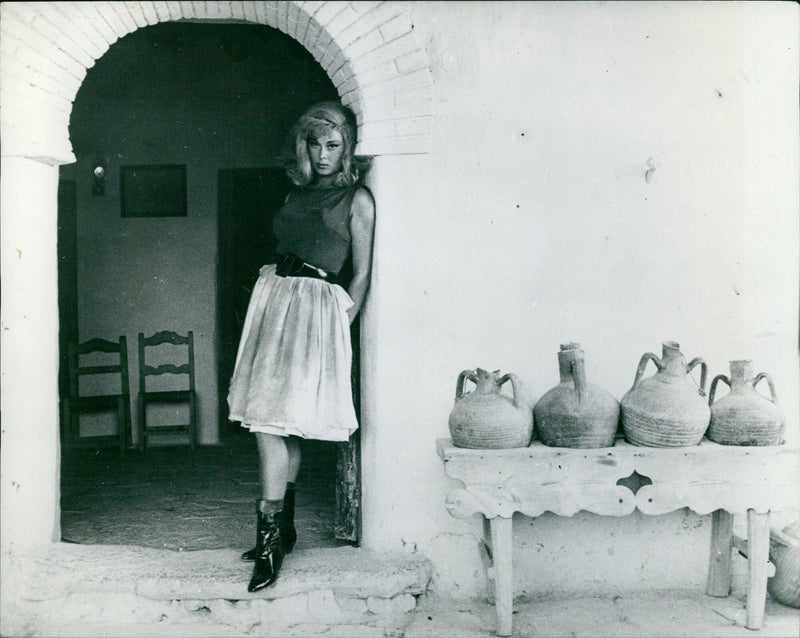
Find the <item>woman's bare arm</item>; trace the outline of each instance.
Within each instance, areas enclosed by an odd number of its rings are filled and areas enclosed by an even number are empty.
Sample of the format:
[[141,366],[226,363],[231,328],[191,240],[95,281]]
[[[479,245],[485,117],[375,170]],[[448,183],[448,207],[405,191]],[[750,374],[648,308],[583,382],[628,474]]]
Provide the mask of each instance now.
[[375,203],[371,194],[366,188],[359,188],[355,194],[352,205],[350,223],[350,228],[352,247],[353,277],[347,291],[354,303],[353,307],[347,311],[351,324],[363,305],[370,283],[372,261],[375,218]]

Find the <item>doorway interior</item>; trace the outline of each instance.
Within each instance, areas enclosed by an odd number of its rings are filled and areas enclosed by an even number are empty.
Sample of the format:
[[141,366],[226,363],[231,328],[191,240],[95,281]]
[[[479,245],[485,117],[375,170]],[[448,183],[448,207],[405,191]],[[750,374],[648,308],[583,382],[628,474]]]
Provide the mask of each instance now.
[[[256,446],[246,444],[235,454],[234,440],[241,442],[241,428],[227,420],[224,402],[239,336],[236,334],[236,311],[242,318],[251,286],[261,264],[269,262],[270,237],[255,231],[256,219],[277,210],[287,186],[274,168],[220,168],[225,166],[256,166],[278,152],[281,139],[296,115],[310,103],[338,96],[326,73],[300,43],[268,26],[172,22],[145,27],[119,40],[90,70],[75,100],[69,128],[78,163],[62,167],[62,177],[76,183],[74,225],[59,235],[59,262],[71,259],[75,275],[59,292],[62,327],[81,341],[96,335],[87,328],[87,316],[94,332],[108,319],[109,334],[127,333],[130,344],[144,321],[139,314],[146,310],[158,311],[176,299],[140,295],[140,289],[126,286],[126,271],[137,276],[151,263],[152,228],[168,228],[168,236],[158,241],[186,257],[195,245],[209,246],[209,236],[215,236],[217,246],[234,246],[238,283],[217,283],[218,307],[209,311],[220,313],[223,306],[233,313],[232,324],[219,325],[214,337],[219,369],[206,380],[218,386],[217,424],[227,451],[215,459],[205,459],[222,473],[222,480],[245,488],[230,495],[218,495],[221,501],[236,500],[251,528],[253,483],[247,472],[258,464],[247,456]],[[131,451],[120,455],[114,449],[62,450],[62,527],[65,539],[82,542],[91,536],[77,532],[81,525],[98,530],[95,542],[113,542],[111,538],[143,539],[134,517],[126,523],[125,512],[136,512],[145,502],[160,502],[160,510],[168,514],[186,507],[188,520],[214,508],[213,502],[201,506],[195,487],[206,484],[192,468],[203,468],[204,456],[213,456],[213,448],[201,449],[194,460],[184,458],[181,448],[148,449],[146,463]],[[188,218],[156,221],[119,219],[117,172],[122,164],[186,163],[189,203]],[[357,544],[360,533],[359,439],[357,435],[346,445],[317,446],[310,442],[304,460],[308,477],[303,479],[315,498],[321,485],[328,485],[324,503],[333,504],[330,518],[338,537]],[[86,304],[97,298],[98,291],[86,282],[112,267],[122,287],[98,310]],[[83,176],[87,168],[100,157],[107,165],[106,193],[102,198],[89,193]],[[222,214],[223,184],[237,185],[226,192],[237,192],[249,202],[262,201],[261,204],[239,206],[231,202],[227,209],[234,214],[226,220],[214,219],[214,226],[202,220]],[[186,273],[188,278],[203,278],[180,265],[156,274],[161,281]],[[354,399],[358,402],[358,326],[354,330]],[[251,247],[219,239],[231,224]],[[208,188],[209,169],[218,171],[218,191],[214,202],[213,189]],[[139,493],[143,500],[128,502],[122,492]],[[316,500],[310,508],[317,511],[331,511]],[[182,249],[175,238],[184,237],[187,243]],[[252,137],[265,142],[255,149]],[[227,257],[217,254],[221,269]],[[154,487],[163,481],[162,497]],[[301,492],[298,492],[298,510],[303,506]],[[329,468],[338,468],[330,479]]]

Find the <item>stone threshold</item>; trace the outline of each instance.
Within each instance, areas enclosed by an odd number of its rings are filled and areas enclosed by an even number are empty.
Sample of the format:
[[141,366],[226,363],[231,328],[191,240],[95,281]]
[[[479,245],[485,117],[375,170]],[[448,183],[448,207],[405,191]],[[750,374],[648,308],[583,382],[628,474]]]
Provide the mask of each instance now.
[[417,554],[379,553],[362,548],[347,547],[296,550],[287,557],[277,583],[253,595],[246,590],[253,564],[240,561],[239,551],[227,549],[178,552],[131,546],[87,545],[59,543],[15,560],[10,574],[14,589],[5,589],[3,635],[102,635],[111,625],[124,635],[156,635],[158,628],[175,635],[199,635],[214,630],[219,635],[337,635],[401,635],[408,620],[407,613],[416,607],[417,597],[425,593],[433,571],[428,560]]

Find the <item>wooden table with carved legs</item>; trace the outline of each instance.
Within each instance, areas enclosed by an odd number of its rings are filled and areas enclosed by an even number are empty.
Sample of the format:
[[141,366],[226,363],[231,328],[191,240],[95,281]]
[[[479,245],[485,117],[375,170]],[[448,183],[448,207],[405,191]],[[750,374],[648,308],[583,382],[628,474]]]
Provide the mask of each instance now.
[[[577,449],[548,447],[536,441],[530,447],[498,450],[456,448],[450,439],[438,439],[436,445],[447,475],[463,484],[447,494],[446,507],[451,515],[460,519],[481,513],[491,553],[498,635],[511,636],[513,599],[512,518],[515,511],[534,518],[547,511],[567,518],[582,510],[608,516],[625,516],[637,509],[647,515],[659,515],[686,507],[701,515],[712,513],[711,546],[706,594],[723,597],[729,595],[731,582],[731,551],[735,546],[748,556],[747,628],[759,629],[763,622],[767,579],[775,568],[769,563],[770,511],[797,506],[800,471],[800,449],[783,446],[765,447],[723,446],[704,439],[698,447],[654,448],[634,446],[622,441],[606,449]],[[747,540],[733,535],[733,514],[747,514]]]

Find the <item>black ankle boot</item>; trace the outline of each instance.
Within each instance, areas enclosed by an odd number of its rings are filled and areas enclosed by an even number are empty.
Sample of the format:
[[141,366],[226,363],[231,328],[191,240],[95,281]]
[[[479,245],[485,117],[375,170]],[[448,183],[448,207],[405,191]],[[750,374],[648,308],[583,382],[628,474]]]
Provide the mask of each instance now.
[[[284,508],[279,517],[279,525],[285,554],[291,553],[296,543],[297,537],[296,529],[294,525],[295,497],[295,491],[293,487],[288,487],[285,493],[284,500]],[[255,561],[257,553],[257,547],[246,551],[241,554],[241,560],[246,562]]]
[[290,483],[285,493],[284,500],[284,507],[280,519],[280,527],[285,553],[291,553],[298,537],[294,524],[295,502],[295,493],[294,484]]
[[255,563],[248,588],[248,592],[257,592],[276,581],[285,554],[279,526],[280,512],[269,514],[258,511],[257,535]]

